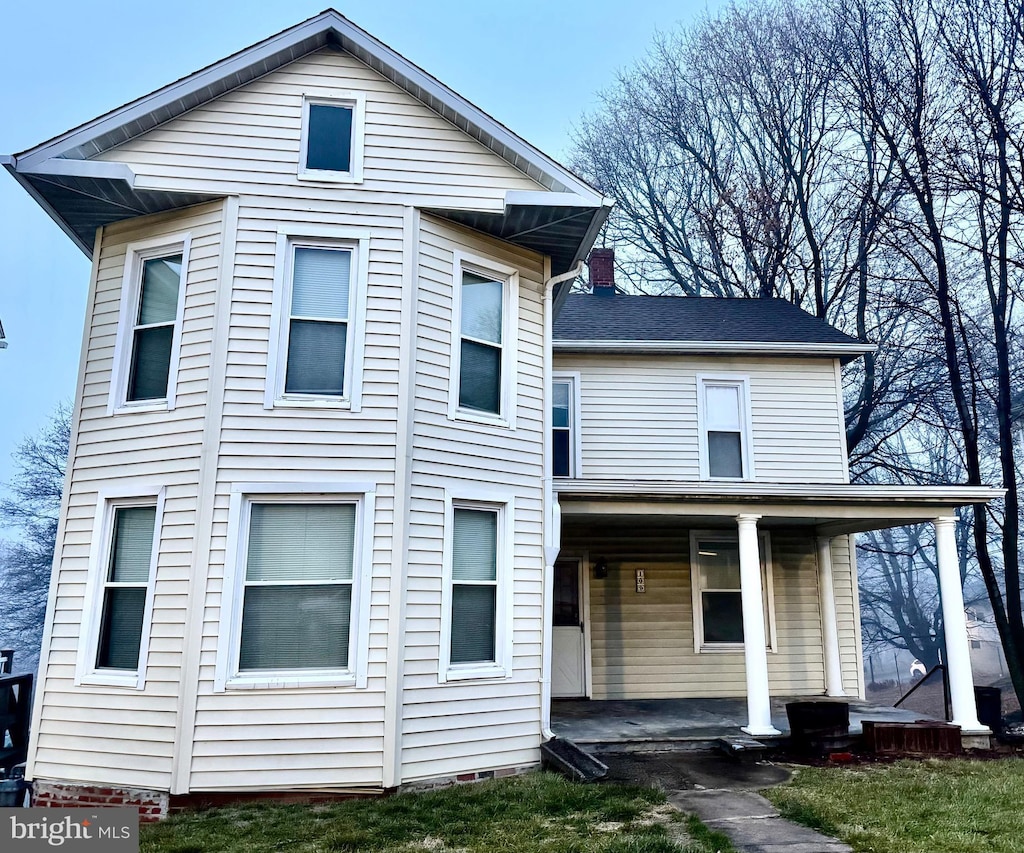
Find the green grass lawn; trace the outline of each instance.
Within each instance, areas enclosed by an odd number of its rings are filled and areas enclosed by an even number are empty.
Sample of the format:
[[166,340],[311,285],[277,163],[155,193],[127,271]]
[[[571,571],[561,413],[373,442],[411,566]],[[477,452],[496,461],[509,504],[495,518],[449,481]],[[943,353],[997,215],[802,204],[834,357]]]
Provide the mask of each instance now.
[[843,839],[860,853],[1014,853],[1024,850],[1024,759],[985,761],[935,759],[879,765],[801,769],[789,785],[764,791],[783,816]]
[[157,824],[142,826],[141,853],[259,853],[278,850],[299,853],[347,853],[352,850],[391,853],[481,853],[496,851],[535,853],[734,853],[727,839],[668,806],[662,793],[651,788],[613,784],[581,785],[547,772],[427,792],[312,806],[258,804],[179,814]]

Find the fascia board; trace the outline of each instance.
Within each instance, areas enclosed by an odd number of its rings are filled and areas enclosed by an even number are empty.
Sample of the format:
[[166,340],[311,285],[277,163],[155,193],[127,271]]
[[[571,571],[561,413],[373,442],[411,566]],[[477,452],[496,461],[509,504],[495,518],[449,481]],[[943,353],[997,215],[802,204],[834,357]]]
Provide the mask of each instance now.
[[556,491],[566,498],[589,497],[642,497],[670,498],[768,500],[796,500],[809,503],[932,503],[937,505],[952,506],[988,502],[1002,498],[1006,489],[987,486],[949,485],[945,486],[837,484],[743,484],[688,481],[594,480],[569,480],[556,483]]
[[852,344],[822,344],[786,342],[673,341],[589,340],[555,340],[552,345],[556,352],[569,353],[632,352],[677,354],[736,353],[813,356],[817,355],[847,357],[873,352],[877,349],[877,345],[860,343]]

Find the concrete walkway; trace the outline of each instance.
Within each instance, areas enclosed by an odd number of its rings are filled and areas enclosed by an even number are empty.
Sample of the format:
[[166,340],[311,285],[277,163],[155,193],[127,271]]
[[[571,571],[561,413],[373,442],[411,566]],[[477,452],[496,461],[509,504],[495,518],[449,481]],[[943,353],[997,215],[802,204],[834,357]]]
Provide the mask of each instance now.
[[791,774],[787,769],[768,763],[740,763],[731,758],[713,753],[693,752],[625,753],[605,753],[600,757],[609,767],[609,779],[654,785],[665,791],[669,802],[680,810],[694,814],[710,828],[726,834],[740,853],[850,853],[851,848],[842,842],[782,818],[768,800],[758,794],[757,790],[787,782]]

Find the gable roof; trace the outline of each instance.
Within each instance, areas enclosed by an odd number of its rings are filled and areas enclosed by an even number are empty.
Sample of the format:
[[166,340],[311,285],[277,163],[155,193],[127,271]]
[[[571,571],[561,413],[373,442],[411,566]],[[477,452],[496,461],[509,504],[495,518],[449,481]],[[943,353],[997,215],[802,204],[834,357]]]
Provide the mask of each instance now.
[[873,350],[874,346],[847,335],[826,322],[779,298],[757,299],[731,298],[569,294],[554,324],[554,347],[560,351],[648,351],[705,353],[710,352],[749,352],[800,355],[835,355],[847,360]]
[[[92,249],[92,232],[100,225],[126,218],[186,206],[210,198],[193,192],[170,192],[137,186],[132,169],[122,164],[88,160],[317,50],[330,47],[346,51],[429,107],[545,188],[559,210],[539,217],[532,227],[556,220],[565,231],[566,210],[571,207],[572,238],[582,242],[604,222],[610,203],[593,187],[457,93],[334,10],[330,9],[162,88],[14,156],[0,157],[1,162],[88,255]],[[507,199],[506,207],[541,207],[534,198]],[[572,265],[584,256],[589,245],[572,253]],[[521,230],[503,223],[490,223],[518,235]],[[525,198],[538,193],[518,193]]]

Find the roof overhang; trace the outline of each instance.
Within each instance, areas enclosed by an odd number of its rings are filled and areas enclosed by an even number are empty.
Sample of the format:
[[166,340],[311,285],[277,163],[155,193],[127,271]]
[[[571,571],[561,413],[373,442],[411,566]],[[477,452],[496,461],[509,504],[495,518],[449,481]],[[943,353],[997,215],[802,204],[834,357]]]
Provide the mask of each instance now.
[[677,341],[589,340],[575,340],[557,339],[552,342],[555,353],[591,353],[686,354],[715,354],[732,355],[736,354],[777,355],[808,357],[826,356],[839,358],[845,363],[877,349],[876,345],[865,343],[815,343],[793,342],[697,341]]
[[503,209],[499,211],[433,208],[425,210],[431,214],[551,257],[553,275],[559,275],[572,269],[586,257],[610,211],[613,202],[603,199],[598,204],[573,193],[508,191],[505,196]]
[[514,241],[546,253],[560,234],[575,244],[558,252],[558,269],[586,253],[607,213],[608,201],[593,187],[451,89],[335,11],[329,10],[16,156],[2,158],[1,163],[87,255],[91,253],[95,227],[122,219],[188,206],[212,198],[181,187],[146,188],[138,186],[128,168],[89,160],[308,54],[327,47],[344,50],[406,91],[536,182],[547,191],[513,194],[502,214],[442,214],[489,233],[512,235]]
[[830,484],[752,484],[680,482],[676,481],[566,480],[554,484],[564,522],[598,520],[604,525],[618,518],[625,524],[656,523],[685,518],[687,526],[721,525],[741,514],[761,515],[761,526],[812,526],[817,535],[834,536],[924,522],[952,515],[961,506],[986,503],[1003,497],[1004,489],[964,486],[889,486]]

